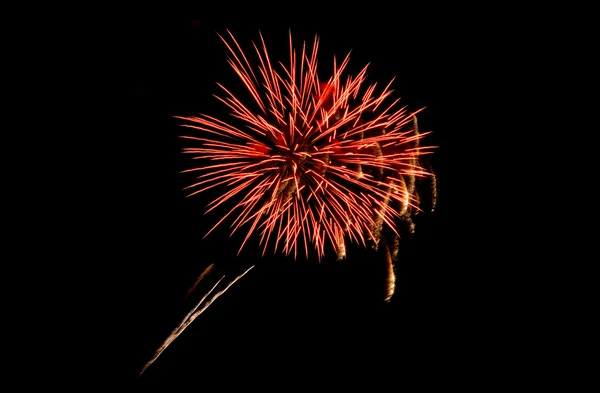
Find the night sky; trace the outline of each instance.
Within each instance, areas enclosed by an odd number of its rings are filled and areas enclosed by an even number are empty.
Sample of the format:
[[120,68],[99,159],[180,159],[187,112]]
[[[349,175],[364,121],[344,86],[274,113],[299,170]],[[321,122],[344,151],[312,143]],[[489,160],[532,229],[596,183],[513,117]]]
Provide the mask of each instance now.
[[[105,338],[97,350],[114,360],[103,361],[95,371],[145,389],[163,384],[182,384],[204,391],[216,391],[229,386],[282,386],[302,383],[312,387],[320,383],[352,385],[360,381],[383,387],[410,379],[434,384],[469,373],[456,359],[465,338],[476,329],[465,310],[464,268],[458,266],[449,220],[453,197],[451,139],[462,129],[455,109],[462,107],[453,70],[458,66],[460,53],[457,35],[431,32],[427,18],[386,17],[359,23],[344,18],[322,17],[300,23],[264,18],[235,23],[208,16],[164,22],[140,20],[125,27],[109,66],[120,71],[110,85],[115,122],[108,123],[103,139],[110,148],[101,174],[111,187],[97,190],[103,196],[94,219],[110,228],[93,241],[101,269],[107,272],[104,293],[94,295],[105,301],[96,323],[103,325]],[[320,35],[320,74],[327,75],[334,54],[340,60],[352,49],[349,71],[353,75],[369,62],[368,80],[386,84],[394,77],[395,94],[410,109],[426,108],[419,119],[420,129],[434,132],[423,141],[439,147],[430,159],[438,178],[438,207],[434,212],[417,215],[415,235],[403,239],[396,267],[396,293],[390,303],[382,302],[383,276],[371,256],[358,245],[350,246],[347,261],[337,262],[334,255],[322,260],[276,256],[261,257],[262,249],[252,243],[238,256],[239,236],[230,237],[226,226],[203,240],[204,233],[220,218],[219,214],[203,215],[210,194],[187,198],[183,189],[193,178],[180,172],[192,164],[181,151],[184,144],[178,137],[187,132],[173,116],[205,113],[223,117],[227,110],[212,95],[219,92],[216,81],[234,90],[242,88],[226,62],[227,52],[217,33],[225,34],[228,28],[245,50],[261,31],[273,58],[287,59],[289,28],[296,44]],[[241,269],[250,262],[260,264],[223,295],[182,334],[139,379],[139,370],[194,304],[185,298],[186,292],[206,266],[215,262],[222,269]]]

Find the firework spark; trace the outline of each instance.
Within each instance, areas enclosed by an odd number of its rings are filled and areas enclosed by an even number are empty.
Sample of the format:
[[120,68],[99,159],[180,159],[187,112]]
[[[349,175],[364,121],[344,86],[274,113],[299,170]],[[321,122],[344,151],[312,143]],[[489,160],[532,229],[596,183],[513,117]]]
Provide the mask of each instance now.
[[208,164],[189,169],[183,172],[200,172],[196,182],[188,187],[193,195],[215,187],[224,187],[225,193],[209,205],[207,213],[228,202],[234,205],[206,235],[231,216],[232,234],[244,226],[248,228],[240,249],[244,247],[251,235],[258,234],[264,253],[271,241],[275,252],[280,249],[287,255],[297,256],[299,247],[309,256],[309,248],[314,248],[320,260],[328,247],[332,248],[340,259],[344,257],[348,239],[365,245],[370,241],[378,244],[383,226],[389,227],[397,236],[396,222],[409,217],[409,211],[418,211],[419,199],[414,186],[416,178],[433,176],[420,162],[420,157],[430,152],[430,147],[421,147],[419,141],[426,133],[420,134],[416,127],[416,112],[408,113],[405,107],[397,107],[399,99],[392,99],[391,82],[377,93],[377,83],[366,86],[367,65],[355,76],[343,76],[349,61],[349,55],[339,64],[334,57],[332,76],[324,82],[317,74],[318,39],[316,35],[311,50],[304,44],[300,53],[294,49],[290,32],[289,64],[273,64],[261,34],[259,44],[253,44],[258,66],[254,68],[233,35],[229,32],[229,40],[220,36],[232,55],[227,60],[252,98],[247,103],[222,85],[223,96],[216,97],[231,110],[230,122],[206,115],[179,118],[186,121],[184,126],[200,131],[197,136],[182,137],[202,143],[200,147],[185,148],[184,152]]

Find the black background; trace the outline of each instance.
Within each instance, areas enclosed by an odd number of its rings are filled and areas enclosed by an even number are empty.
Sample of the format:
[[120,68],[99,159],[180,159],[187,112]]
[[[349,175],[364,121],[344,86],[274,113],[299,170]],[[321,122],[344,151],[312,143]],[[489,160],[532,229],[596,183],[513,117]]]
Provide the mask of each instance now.
[[[465,236],[465,198],[478,199],[461,188],[465,181],[463,141],[473,137],[465,124],[475,118],[463,115],[478,98],[467,92],[466,76],[476,67],[475,56],[465,53],[470,35],[450,20],[437,24],[422,11],[401,16],[377,12],[375,17],[356,10],[353,17],[324,13],[298,22],[266,16],[235,20],[208,14],[193,18],[158,22],[141,18],[129,23],[118,23],[121,34],[110,39],[98,80],[109,97],[99,108],[99,159],[86,182],[95,202],[87,208],[86,227],[96,227],[91,236],[82,236],[80,246],[91,258],[93,286],[84,288],[83,295],[98,301],[88,322],[95,332],[85,337],[85,349],[98,363],[85,372],[99,381],[113,380],[143,389],[166,386],[159,391],[172,391],[179,385],[212,391],[231,386],[275,386],[284,391],[300,382],[312,386],[322,383],[351,386],[360,382],[381,386],[409,381],[444,385],[450,380],[471,381],[474,373],[485,374],[496,367],[486,362],[499,340],[488,330],[495,323],[480,290],[493,280],[490,269],[472,261],[463,248],[474,248],[475,227]],[[426,107],[420,118],[420,129],[434,131],[425,141],[438,147],[431,161],[438,178],[438,209],[416,217],[416,235],[403,241],[396,267],[397,291],[390,303],[380,300],[383,282],[379,271],[360,247],[351,248],[347,262],[285,257],[260,258],[261,248],[249,246],[238,256],[239,239],[223,228],[203,240],[204,235],[220,216],[203,214],[209,196],[186,198],[183,189],[192,179],[179,171],[190,167],[179,136],[187,132],[173,116],[204,113],[222,116],[227,113],[213,95],[219,91],[216,81],[233,90],[242,88],[226,62],[227,50],[216,34],[225,34],[228,28],[246,51],[262,32],[272,57],[286,61],[290,28],[296,48],[303,39],[311,44],[315,34],[320,35],[320,72],[326,75],[334,55],[340,60],[351,50],[349,72],[355,74],[369,62],[369,80],[385,84],[394,77],[395,96],[412,110]],[[139,370],[194,304],[185,300],[185,293],[208,264],[239,266],[262,262],[218,300],[183,333],[140,378]]]

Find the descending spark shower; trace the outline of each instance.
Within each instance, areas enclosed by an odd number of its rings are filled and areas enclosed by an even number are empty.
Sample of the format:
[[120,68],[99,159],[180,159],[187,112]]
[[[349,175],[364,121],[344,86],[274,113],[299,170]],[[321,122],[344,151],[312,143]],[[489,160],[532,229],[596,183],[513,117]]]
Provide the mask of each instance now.
[[[387,267],[387,301],[393,295],[395,281],[393,262],[397,257],[401,224],[412,232],[414,225],[412,217],[419,212],[421,199],[417,185],[420,180],[427,180],[433,208],[436,197],[435,175],[422,162],[423,155],[431,153],[433,146],[421,146],[420,140],[428,133],[419,133],[415,116],[421,111],[407,112],[406,107],[397,107],[399,99],[392,98],[391,81],[377,92],[377,83],[366,86],[367,65],[355,76],[343,76],[350,59],[348,54],[340,64],[334,57],[332,75],[324,81],[317,74],[317,35],[310,50],[303,44],[300,54],[293,48],[291,31],[289,38],[289,64],[274,63],[269,56],[263,36],[254,47],[257,63],[252,64],[230,32],[228,39],[220,35],[230,54],[228,62],[249,94],[247,102],[222,85],[223,96],[218,98],[230,111],[230,122],[209,116],[177,117],[197,135],[182,137],[200,145],[183,151],[203,163],[183,172],[198,172],[197,180],[187,188],[192,195],[217,187],[224,189],[222,196],[209,204],[208,212],[229,202],[232,206],[207,234],[232,216],[232,233],[243,227],[248,227],[240,252],[252,235],[258,235],[264,254],[271,243],[274,250],[296,257],[300,249],[308,257],[312,247],[320,261],[328,250],[336,253],[338,259],[345,259],[348,240],[376,250],[383,249],[383,260]],[[180,333],[219,296],[250,269],[227,281],[224,274],[200,300],[142,369],[142,374]],[[211,265],[201,274],[199,281],[211,272]]]

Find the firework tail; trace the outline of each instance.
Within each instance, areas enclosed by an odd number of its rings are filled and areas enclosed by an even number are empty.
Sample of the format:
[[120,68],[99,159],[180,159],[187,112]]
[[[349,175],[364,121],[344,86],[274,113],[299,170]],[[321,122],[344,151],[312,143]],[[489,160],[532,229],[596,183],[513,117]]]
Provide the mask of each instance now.
[[[242,273],[235,277],[222,289],[218,291],[208,300],[209,296],[221,285],[225,285],[225,273],[216,283],[199,301],[196,305],[184,318],[181,322],[165,340],[161,346],[157,350],[149,361],[142,368],[138,376],[140,376],[151,366],[173,341],[178,338],[189,325],[200,315],[219,297],[223,294],[236,282],[248,273],[254,266],[254,264]],[[188,292],[188,296],[195,289],[198,284],[210,271],[215,264],[211,264],[200,276],[196,283],[192,286]]]
[[395,277],[393,258],[389,248],[384,238],[382,243],[383,243],[384,252],[383,256],[386,267],[385,282],[385,296],[384,301],[389,302],[393,296],[395,291],[396,281],[396,275]]

